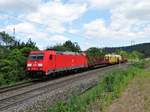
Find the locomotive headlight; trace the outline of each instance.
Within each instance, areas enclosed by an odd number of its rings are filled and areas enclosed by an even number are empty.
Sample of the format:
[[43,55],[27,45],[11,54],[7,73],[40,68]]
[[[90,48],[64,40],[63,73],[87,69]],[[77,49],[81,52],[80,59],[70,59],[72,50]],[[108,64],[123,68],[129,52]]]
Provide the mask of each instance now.
[[44,65],[42,64],[38,64],[38,67],[42,67]]
[[27,67],[31,67],[33,65],[31,64],[27,64]]

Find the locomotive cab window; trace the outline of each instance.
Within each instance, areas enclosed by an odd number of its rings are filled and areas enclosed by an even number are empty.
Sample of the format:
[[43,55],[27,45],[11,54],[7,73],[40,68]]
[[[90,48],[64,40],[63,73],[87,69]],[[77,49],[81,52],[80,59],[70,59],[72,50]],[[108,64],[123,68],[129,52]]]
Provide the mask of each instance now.
[[49,58],[51,61],[53,57],[52,54],[50,54]]
[[28,58],[28,59],[33,60],[43,60],[44,56],[44,54],[30,54]]
[[37,54],[37,60],[43,60],[44,55],[43,54],[39,54],[38,56]]

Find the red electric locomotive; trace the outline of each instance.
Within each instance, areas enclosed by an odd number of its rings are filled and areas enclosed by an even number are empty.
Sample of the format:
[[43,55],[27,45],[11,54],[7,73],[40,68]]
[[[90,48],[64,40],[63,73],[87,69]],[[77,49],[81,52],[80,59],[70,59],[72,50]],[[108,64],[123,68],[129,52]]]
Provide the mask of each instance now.
[[64,52],[60,52],[52,50],[48,50],[46,51],[32,51],[29,56],[27,63],[27,67],[26,70],[30,77],[38,77],[49,76],[53,73],[66,71],[70,70],[86,68],[88,67],[88,61],[86,55],[87,54],[82,53]]

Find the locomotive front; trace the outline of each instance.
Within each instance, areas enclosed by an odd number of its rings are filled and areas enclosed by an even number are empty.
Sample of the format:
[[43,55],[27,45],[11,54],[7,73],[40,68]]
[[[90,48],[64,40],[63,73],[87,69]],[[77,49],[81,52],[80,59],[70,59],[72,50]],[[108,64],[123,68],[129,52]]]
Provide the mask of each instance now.
[[30,78],[31,77],[38,77],[36,76],[40,77],[41,75],[41,78],[44,73],[45,73],[44,68],[44,62],[43,64],[44,56],[44,52],[40,51],[32,51],[29,56],[27,61],[26,70],[26,71]]

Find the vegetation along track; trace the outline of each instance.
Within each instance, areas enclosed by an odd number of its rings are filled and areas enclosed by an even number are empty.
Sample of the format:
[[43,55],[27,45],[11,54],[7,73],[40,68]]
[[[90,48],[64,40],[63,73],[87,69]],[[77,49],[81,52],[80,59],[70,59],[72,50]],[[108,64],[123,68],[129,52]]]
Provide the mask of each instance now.
[[[33,98],[41,95],[50,91],[55,91],[55,90],[63,87],[67,85],[72,83],[73,82],[84,79],[87,77],[88,78],[93,77],[93,75],[91,75],[97,72],[97,70],[93,71],[93,73],[92,70],[89,74],[89,71],[78,75],[74,75],[66,77],[63,78],[58,81],[53,81],[55,82],[48,84],[50,83],[46,83],[46,85],[40,86],[36,88],[32,88],[31,90],[27,90],[23,92],[18,94],[16,93],[15,95],[2,99],[0,99],[0,111],[6,110],[7,109],[11,107],[21,103],[22,102],[31,98]],[[115,66],[111,66],[107,67],[101,68],[102,71],[104,71],[110,68],[114,67]]]

